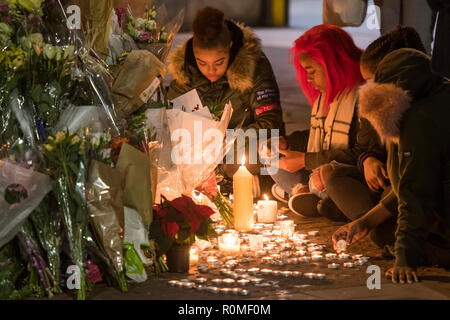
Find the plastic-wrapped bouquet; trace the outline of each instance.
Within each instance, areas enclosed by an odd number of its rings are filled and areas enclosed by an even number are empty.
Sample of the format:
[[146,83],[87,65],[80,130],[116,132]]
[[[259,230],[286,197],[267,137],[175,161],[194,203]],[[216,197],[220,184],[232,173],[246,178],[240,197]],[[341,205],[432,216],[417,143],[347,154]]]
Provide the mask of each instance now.
[[135,16],[130,5],[128,6],[126,14],[123,14],[123,9],[118,8],[114,11],[117,16],[119,25],[121,25],[124,33],[130,36],[135,42],[138,48],[148,50],[157,56],[161,61],[165,61],[173,41],[175,35],[179,30],[183,21],[184,15],[184,9],[179,12],[173,19],[169,21],[166,7],[164,5],[157,7],[154,5],[151,6],[147,4],[145,8],[144,14],[140,17]]

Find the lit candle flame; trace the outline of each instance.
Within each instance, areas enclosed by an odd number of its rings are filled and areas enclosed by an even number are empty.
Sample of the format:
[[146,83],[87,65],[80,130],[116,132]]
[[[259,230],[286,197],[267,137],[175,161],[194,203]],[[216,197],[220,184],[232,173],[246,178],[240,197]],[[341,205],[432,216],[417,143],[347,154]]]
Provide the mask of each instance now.
[[246,159],[245,154],[242,159],[241,165],[244,166],[245,166],[245,163]]
[[264,198],[267,202],[269,200],[268,196],[265,194],[264,193]]

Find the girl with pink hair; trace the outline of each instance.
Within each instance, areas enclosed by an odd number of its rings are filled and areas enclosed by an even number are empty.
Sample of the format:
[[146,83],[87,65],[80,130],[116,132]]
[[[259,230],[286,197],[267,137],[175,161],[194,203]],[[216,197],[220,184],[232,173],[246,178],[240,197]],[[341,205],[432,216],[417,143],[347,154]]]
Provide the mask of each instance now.
[[[280,169],[272,177],[276,183],[272,188],[273,195],[279,200],[289,203],[289,208],[295,213],[305,216],[319,216],[318,206],[320,200],[326,200],[327,196],[320,184],[327,170],[315,170],[311,175],[311,170],[334,161],[351,164],[356,164],[360,151],[360,147],[356,138],[358,129],[357,104],[357,88],[365,82],[360,72],[360,59],[362,52],[355,44],[349,34],[339,27],[331,25],[319,25],[310,29],[297,39],[294,46],[291,50],[294,58],[294,65],[300,85],[312,108],[310,128],[308,131],[297,131],[287,137],[280,137],[279,151],[282,156],[277,164]],[[332,171],[333,163],[323,168]]]

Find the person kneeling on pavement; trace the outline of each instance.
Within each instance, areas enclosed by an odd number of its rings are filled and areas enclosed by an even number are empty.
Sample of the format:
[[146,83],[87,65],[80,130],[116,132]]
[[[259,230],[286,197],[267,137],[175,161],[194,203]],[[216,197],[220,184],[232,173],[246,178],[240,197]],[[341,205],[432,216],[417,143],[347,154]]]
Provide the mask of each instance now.
[[[395,264],[385,273],[395,283],[411,283],[418,281],[417,267],[423,265],[433,265],[450,266],[450,127],[448,122],[450,118],[450,81],[431,72],[430,58],[422,52],[412,49],[399,49],[387,55],[378,65],[374,80],[361,87],[359,103],[361,116],[369,120],[387,147],[388,152],[387,171],[392,187],[392,192],[381,201],[386,210],[376,210],[376,207],[360,218],[338,229],[333,236],[333,242],[343,239],[350,245],[362,239],[382,224],[392,221],[391,230],[396,230],[392,251],[395,257]],[[393,212],[398,212],[397,217],[392,217]]]

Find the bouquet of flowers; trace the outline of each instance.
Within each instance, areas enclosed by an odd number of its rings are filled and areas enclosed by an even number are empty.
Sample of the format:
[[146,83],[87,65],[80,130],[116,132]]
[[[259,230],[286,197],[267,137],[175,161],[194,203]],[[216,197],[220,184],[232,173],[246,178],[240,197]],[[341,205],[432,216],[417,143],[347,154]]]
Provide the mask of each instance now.
[[121,25],[124,33],[130,36],[135,42],[138,48],[148,50],[157,56],[160,60],[164,62],[167,56],[174,39],[175,34],[179,31],[184,17],[184,10],[182,10],[177,14],[175,18],[170,21],[167,18],[168,14],[165,5],[163,5],[157,8],[154,4],[151,8],[147,3],[143,16],[139,17],[134,16],[130,5],[128,6],[127,13],[123,14],[124,9],[118,8],[115,11],[119,21],[119,25]]
[[69,244],[72,262],[76,264],[80,271],[80,288],[78,291],[78,299],[85,300],[86,279],[85,274],[83,251],[83,237],[88,224],[88,217],[84,191],[85,187],[86,173],[86,165],[85,148],[87,143],[85,139],[80,137],[76,134],[68,132],[58,132],[55,137],[49,136],[46,144],[42,145],[42,152],[47,162],[47,172],[52,178],[56,180],[56,192],[59,205],[62,211],[62,218],[67,239],[69,240]]
[[[210,217],[216,212],[209,206],[196,204],[191,197],[184,195],[170,201],[164,198],[161,204],[154,207],[154,220],[150,228],[150,237],[155,240],[158,246],[157,250],[160,256],[168,251],[172,245],[191,245],[195,243],[196,237],[201,240],[208,240],[209,237],[216,234],[211,224],[213,222]],[[200,195],[192,195],[194,197]]]

